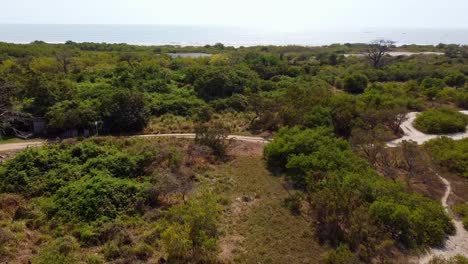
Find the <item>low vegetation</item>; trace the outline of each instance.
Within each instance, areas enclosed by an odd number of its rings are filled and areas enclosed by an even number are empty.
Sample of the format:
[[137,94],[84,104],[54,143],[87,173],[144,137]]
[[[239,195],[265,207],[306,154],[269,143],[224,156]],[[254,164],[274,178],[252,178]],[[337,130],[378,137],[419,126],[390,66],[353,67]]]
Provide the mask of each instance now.
[[422,113],[418,115],[414,123],[416,128],[421,131],[430,134],[445,134],[461,132],[465,132],[468,124],[468,116],[455,110],[447,108],[441,108],[439,109],[429,110]]
[[453,210],[456,215],[462,219],[463,225],[466,230],[468,230],[468,204],[461,204],[454,207]]
[[[164,141],[136,139],[130,140],[106,138],[97,138],[82,142],[27,149],[0,167],[0,199],[2,226],[2,250],[0,254],[1,261],[8,261],[21,248],[17,245],[26,243],[35,236],[43,237],[30,243],[37,243],[39,254],[32,259],[32,263],[80,263],[86,258],[125,262],[148,261],[153,263],[159,258],[181,263],[210,263],[215,260],[218,250],[218,222],[220,211],[217,197],[210,194],[208,189],[193,189],[195,175],[207,170],[206,165],[215,160],[210,150],[201,146],[180,142],[168,143]],[[23,232],[33,233],[33,236],[22,236]],[[87,255],[90,250],[98,254]]]
[[[69,263],[208,263],[226,262],[267,263],[303,262],[350,263],[389,262],[419,250],[441,245],[454,229],[439,201],[440,183],[428,170],[429,154],[436,163],[452,172],[466,177],[466,140],[457,142],[444,138],[428,142],[424,147],[427,153],[413,143],[407,142],[392,150],[385,148],[385,142],[403,135],[400,127],[408,112],[423,111],[416,121],[417,128],[428,133],[448,133],[464,131],[468,121],[458,110],[468,108],[467,77],[468,47],[455,45],[420,46],[410,45],[395,47],[393,42],[384,40],[366,44],[337,44],[319,47],[283,46],[229,47],[219,44],[200,47],[150,46],[86,43],[49,44],[39,41],[22,45],[0,43],[0,139],[30,135],[32,126],[40,124],[36,135],[54,139],[75,138],[40,148],[27,149],[10,159],[13,154],[1,157],[0,176],[0,262]],[[264,149],[264,162],[260,158],[262,146],[236,145],[226,139],[229,133],[275,137]],[[176,140],[124,139],[117,136],[147,133],[191,133],[197,133],[196,141]],[[384,56],[391,49],[402,51],[434,51],[444,55]],[[170,53],[202,52],[210,54],[199,58],[172,57]],[[84,140],[80,137],[108,135]],[[346,56],[366,52],[368,56]]]
[[384,259],[391,253],[391,248],[400,245],[411,249],[442,245],[447,234],[453,234],[455,230],[447,214],[439,203],[415,193],[407,192],[401,184],[384,178],[371,168],[367,162],[357,157],[347,141],[335,138],[331,130],[326,128],[320,128],[313,130],[296,128],[281,128],[273,141],[265,147],[265,158],[270,169],[283,171],[296,187],[304,192],[307,201],[313,209],[310,216],[316,224],[315,233],[320,240],[335,246],[346,245],[348,249],[341,247],[327,258],[332,259],[355,254],[360,261],[369,262],[376,257]]
[[466,264],[468,263],[468,259],[464,256],[460,255],[457,255],[457,256],[447,259],[439,257],[436,257],[429,262],[429,264]]
[[424,146],[429,152],[436,163],[448,169],[453,172],[465,177],[468,177],[468,139],[463,139],[458,141],[445,137],[434,139],[425,143]]

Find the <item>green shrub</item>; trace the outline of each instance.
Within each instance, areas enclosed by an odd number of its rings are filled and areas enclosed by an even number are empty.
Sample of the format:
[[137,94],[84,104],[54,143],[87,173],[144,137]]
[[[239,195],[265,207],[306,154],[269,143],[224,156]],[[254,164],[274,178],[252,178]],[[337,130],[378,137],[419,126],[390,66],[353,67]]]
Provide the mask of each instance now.
[[171,114],[181,116],[189,116],[193,114],[195,110],[206,105],[206,103],[194,94],[187,91],[181,90],[174,93],[168,94],[153,94],[151,103],[150,107],[152,115],[158,115]]
[[329,128],[319,128],[314,130],[308,129],[302,130],[298,127],[281,129],[277,134],[274,141],[270,143],[265,147],[264,152],[268,166],[272,169],[280,169],[289,173],[296,186],[300,186],[304,188],[307,181],[306,176],[306,172],[325,173],[329,171],[333,171],[357,166],[363,162],[357,161],[348,143],[344,140],[336,139]]
[[218,251],[218,235],[219,237],[218,225],[221,209],[215,196],[205,192],[201,192],[184,204],[173,207],[169,210],[166,220],[163,224],[161,238],[165,249],[168,253],[170,261],[180,261],[184,263],[189,260],[201,263],[216,263],[216,258]]
[[459,174],[465,177],[468,177],[468,138],[456,141],[450,138],[446,137],[441,137],[429,141],[424,144],[425,149],[429,152],[434,161],[440,165],[446,167],[451,171]]
[[117,152],[112,155],[102,156],[90,159],[84,164],[84,171],[98,170],[107,171],[114,177],[123,178],[131,178],[136,176],[140,168],[139,163],[142,159],[140,157],[121,152]]
[[142,157],[138,155],[133,155],[119,151],[117,148],[109,145],[99,145],[90,141],[85,141],[72,145],[54,146],[50,146],[42,148],[31,148],[19,153],[16,157],[5,164],[3,170],[0,170],[0,190],[5,192],[20,193],[30,197],[53,195],[57,190],[71,182],[77,180],[87,173],[92,169],[97,170],[108,171],[113,177],[128,178],[134,177],[140,172]]
[[370,211],[371,215],[384,224],[389,225],[394,229],[392,232],[398,235],[398,240],[410,248],[416,248],[420,245],[437,246],[442,246],[447,234],[453,234],[455,230],[449,217],[440,205],[429,199],[414,195],[401,193],[397,196],[388,196],[380,198],[370,206]]
[[46,115],[46,119],[48,120],[48,127],[61,130],[68,129],[84,128],[88,128],[93,127],[94,121],[98,120],[98,116],[95,107],[96,103],[94,101],[86,100],[81,102],[77,101],[66,101],[60,102],[56,104],[50,108]]
[[367,88],[368,84],[368,79],[365,75],[359,74],[353,74],[349,76],[347,76],[344,80],[344,88],[347,92],[355,94],[363,93],[366,88]]
[[451,133],[464,132],[468,123],[468,116],[454,110],[447,108],[439,108],[441,109],[430,110],[419,114],[416,119],[414,123],[415,127],[419,130],[426,133],[433,134],[444,134]]
[[305,113],[304,118],[303,125],[308,128],[328,127],[332,127],[333,123],[331,114],[331,110],[328,108],[320,106],[314,106],[311,111]]
[[[3,192],[22,193],[28,196],[37,196],[41,195],[45,192],[55,190],[47,190],[52,185],[60,185],[60,182],[66,182],[75,178],[75,173],[72,168],[67,166],[61,168],[61,163],[66,164],[70,162],[70,156],[56,147],[51,146],[44,148],[30,148],[20,153],[13,159],[6,163],[4,169],[0,171],[1,175],[0,180],[0,190]],[[69,173],[65,172],[70,169]],[[53,181],[56,183],[49,183]]]
[[33,258],[32,263],[35,264],[59,264],[68,263],[72,264],[75,263],[79,263],[79,258],[77,252],[79,246],[76,240],[72,237],[66,236],[51,242],[42,249],[37,257]]
[[197,79],[194,83],[194,87],[200,97],[207,100],[212,100],[212,99],[229,97],[237,93],[242,93],[247,88],[256,88],[257,80],[257,75],[247,68],[225,67],[210,67],[200,76]]
[[243,95],[239,94],[235,94],[231,96],[231,97],[218,99],[211,101],[210,104],[217,112],[230,111],[241,112],[246,110],[248,106],[248,102],[246,97]]
[[68,185],[58,190],[56,194],[52,197],[52,208],[49,208],[48,212],[50,216],[58,217],[65,220],[74,222],[78,221],[87,222],[91,222],[104,217],[112,219],[118,215],[124,213],[130,214],[137,212],[146,201],[147,198],[145,192],[147,185],[130,180],[112,178],[109,174],[99,171],[94,171],[89,175],[85,176],[79,180]]
[[337,248],[337,249],[333,250],[326,255],[325,258],[325,263],[328,264],[357,264],[362,263],[359,259],[357,255],[352,252],[347,246],[343,245],[342,245]]
[[462,204],[455,206],[453,209],[454,213],[460,217],[461,217],[463,225],[466,230],[468,230],[468,205],[466,204]]
[[104,126],[114,133],[133,132],[141,131],[147,124],[149,120],[149,111],[147,107],[147,103],[142,93],[135,91],[123,89],[125,90],[118,90],[102,99],[101,109],[100,110],[103,116]]
[[215,157],[222,159],[226,158],[229,142],[227,138],[230,133],[230,129],[224,124],[220,122],[214,122],[210,123],[206,123],[200,124],[195,128],[196,136],[195,141],[197,144],[209,147],[212,150]]
[[432,100],[445,86],[446,85],[442,79],[434,78],[426,78],[422,81],[421,86],[423,88],[423,92],[428,98],[428,99]]
[[323,128],[313,130],[296,128],[283,128],[278,132],[273,141],[265,147],[264,153],[268,166],[286,171],[291,179],[308,194],[313,208],[317,235],[323,241],[327,241],[334,245],[346,243],[352,248],[363,247],[371,251],[361,251],[360,256],[366,262],[372,258],[372,249],[377,244],[385,241],[386,237],[392,237],[399,243],[409,248],[416,248],[428,246],[438,246],[443,244],[446,235],[454,233],[454,228],[443,207],[436,202],[414,193],[406,193],[400,184],[382,177],[365,162],[354,154],[348,142],[334,137],[330,130]]
[[444,78],[444,82],[448,85],[452,87],[463,87],[466,81],[466,78],[464,74],[459,72],[455,73],[453,73],[449,75]]
[[89,225],[85,225],[79,229],[79,232],[78,237],[80,241],[83,246],[94,246],[99,244],[100,242],[100,235],[93,226]]
[[101,256],[97,255],[89,255],[87,258],[86,263],[89,264],[99,264],[104,263],[104,261]]

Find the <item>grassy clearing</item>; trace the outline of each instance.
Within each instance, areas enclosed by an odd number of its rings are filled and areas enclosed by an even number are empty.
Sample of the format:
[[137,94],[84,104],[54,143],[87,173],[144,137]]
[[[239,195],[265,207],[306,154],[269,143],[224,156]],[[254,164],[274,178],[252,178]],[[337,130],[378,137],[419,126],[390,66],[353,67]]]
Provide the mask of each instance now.
[[[149,124],[144,130],[144,133],[148,134],[153,133],[193,133],[195,129],[196,124],[191,118],[167,114],[152,119]],[[248,131],[249,127],[249,123],[252,118],[252,113],[231,113],[227,112],[222,114],[214,114],[212,118],[213,120],[221,122],[227,126],[231,131],[231,133],[242,135],[251,135],[251,132]]]
[[242,156],[223,166],[208,175],[214,183],[218,191],[231,202],[227,207],[223,217],[222,227],[225,235],[221,240],[221,252],[220,257],[224,263],[319,263],[323,256],[325,249],[315,241],[312,229],[307,221],[303,217],[293,215],[288,209],[283,206],[284,201],[289,195],[282,185],[282,178],[272,176],[265,168],[263,160],[258,156]]

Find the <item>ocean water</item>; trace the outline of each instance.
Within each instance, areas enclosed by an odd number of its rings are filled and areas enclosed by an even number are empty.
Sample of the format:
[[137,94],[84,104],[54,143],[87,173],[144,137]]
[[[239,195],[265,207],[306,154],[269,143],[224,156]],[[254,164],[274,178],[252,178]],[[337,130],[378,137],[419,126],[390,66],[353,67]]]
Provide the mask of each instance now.
[[28,43],[37,40],[53,43],[62,43],[69,40],[77,42],[90,42],[123,43],[145,45],[161,45],[165,44],[176,45],[191,45],[198,46],[219,43],[234,46],[270,45],[299,45],[314,46],[338,43],[367,43],[373,40],[383,38],[396,41],[397,45],[408,44],[420,44],[435,45],[439,43],[468,45],[468,28],[464,29],[362,29],[345,30],[327,29],[301,31],[294,31],[293,28],[290,32],[268,31],[255,29],[230,28],[199,26],[140,25],[39,25],[17,24],[1,24],[0,29],[0,41],[12,43]]

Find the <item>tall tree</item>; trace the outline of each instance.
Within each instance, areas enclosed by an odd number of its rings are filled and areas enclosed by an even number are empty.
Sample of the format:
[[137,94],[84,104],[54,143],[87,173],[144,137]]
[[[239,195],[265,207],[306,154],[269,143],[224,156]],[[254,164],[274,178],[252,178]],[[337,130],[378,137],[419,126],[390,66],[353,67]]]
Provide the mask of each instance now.
[[379,68],[382,64],[382,58],[390,51],[393,46],[395,42],[390,40],[380,39],[378,40],[373,41],[368,45],[367,52],[367,57],[370,61],[372,64],[374,68]]
[[76,52],[73,50],[69,48],[65,47],[66,48],[62,48],[55,52],[54,53],[55,59],[59,62],[62,67],[64,75],[69,73],[69,67],[72,62],[72,58],[76,55]]

